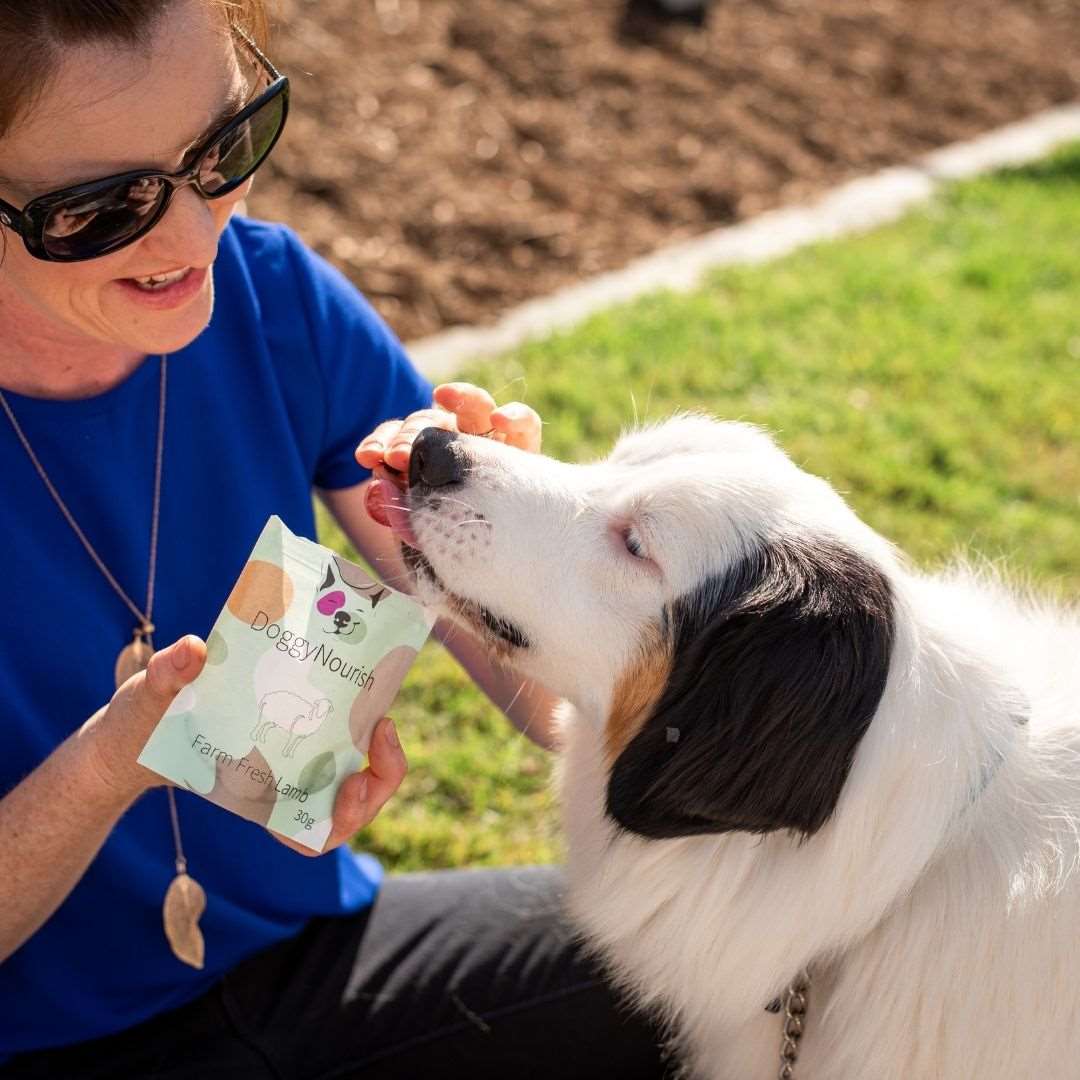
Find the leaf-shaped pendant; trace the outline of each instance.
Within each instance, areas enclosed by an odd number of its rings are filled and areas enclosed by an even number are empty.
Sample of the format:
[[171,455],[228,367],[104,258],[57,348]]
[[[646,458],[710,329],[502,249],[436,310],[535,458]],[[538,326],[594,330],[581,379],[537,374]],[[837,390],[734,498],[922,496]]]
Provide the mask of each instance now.
[[180,961],[200,970],[204,965],[204,939],[197,923],[206,906],[206,895],[201,885],[186,873],[177,873],[166,893],[163,906],[163,916],[165,933],[173,952]]
[[117,659],[114,672],[115,684],[118,689],[130,677],[146,668],[154,651],[148,643],[137,636],[134,641],[122,650]]

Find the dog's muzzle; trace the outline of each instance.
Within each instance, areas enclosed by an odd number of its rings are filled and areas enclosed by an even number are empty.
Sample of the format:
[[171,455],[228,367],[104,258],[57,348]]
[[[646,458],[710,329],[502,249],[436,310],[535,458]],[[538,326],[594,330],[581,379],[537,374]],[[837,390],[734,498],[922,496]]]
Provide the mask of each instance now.
[[[469,470],[468,454],[464,442],[457,433],[429,426],[419,433],[412,446],[409,468],[409,500],[413,511],[427,503],[433,508],[439,505],[442,491],[463,484]],[[486,606],[458,595],[449,590],[426,555],[417,548],[407,544],[402,548],[406,564],[416,578],[425,577],[444,594],[450,607],[475,627],[482,629],[505,648],[526,649],[530,643],[526,634],[511,621],[493,612]]]

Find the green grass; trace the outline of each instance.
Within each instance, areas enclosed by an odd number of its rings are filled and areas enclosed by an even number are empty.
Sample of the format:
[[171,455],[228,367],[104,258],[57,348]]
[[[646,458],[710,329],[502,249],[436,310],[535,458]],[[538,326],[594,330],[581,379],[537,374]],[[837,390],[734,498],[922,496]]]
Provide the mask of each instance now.
[[[634,420],[660,419],[679,409],[696,409],[766,425],[801,466],[831,480],[866,520],[928,568],[940,565],[962,548],[1002,563],[1047,591],[1075,599],[1080,593],[1080,147],[1072,147],[1037,165],[954,186],[928,208],[873,234],[809,248],[773,264],[719,271],[694,295],[660,294],[593,318],[580,327],[463,374],[495,391],[499,400],[526,399],[544,417],[546,452],[571,461],[601,455]],[[420,657],[394,710],[413,768],[399,795],[358,842],[383,857],[390,869],[548,861],[560,855],[546,759],[489,706],[447,656],[433,645]]]

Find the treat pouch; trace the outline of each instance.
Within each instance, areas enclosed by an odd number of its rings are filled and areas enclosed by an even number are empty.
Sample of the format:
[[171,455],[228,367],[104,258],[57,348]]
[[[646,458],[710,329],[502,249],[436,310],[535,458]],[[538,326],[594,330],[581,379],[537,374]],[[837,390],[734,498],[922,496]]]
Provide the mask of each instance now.
[[320,852],[329,836],[334,799],[341,782],[363,764],[374,725],[385,715],[435,618],[413,599],[372,579],[365,571],[318,544],[294,535],[276,515],[268,521],[207,639],[207,664],[198,678],[177,696],[139,754],[139,762],[178,786]]

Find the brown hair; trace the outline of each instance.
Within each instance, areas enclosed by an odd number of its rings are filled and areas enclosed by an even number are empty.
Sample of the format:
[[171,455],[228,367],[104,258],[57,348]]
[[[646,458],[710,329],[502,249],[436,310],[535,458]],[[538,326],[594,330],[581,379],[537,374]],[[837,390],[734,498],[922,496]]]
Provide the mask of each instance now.
[[[159,16],[176,0],[0,0],[0,139],[6,134],[42,93],[54,71],[60,48],[98,41],[110,41],[130,45],[143,44]],[[230,25],[240,27],[261,46],[265,44],[267,32],[267,0],[203,0],[220,9]]]

